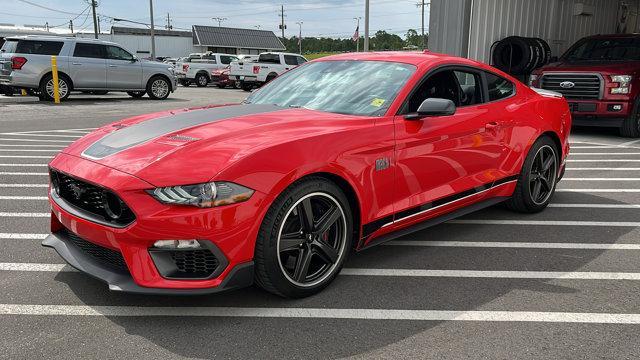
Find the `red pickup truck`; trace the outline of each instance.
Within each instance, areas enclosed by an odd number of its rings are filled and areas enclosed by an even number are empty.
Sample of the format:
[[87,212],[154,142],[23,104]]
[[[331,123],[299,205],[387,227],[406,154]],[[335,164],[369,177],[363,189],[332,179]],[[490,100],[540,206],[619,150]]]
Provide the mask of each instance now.
[[564,95],[569,103],[573,118],[573,125],[586,126],[619,127],[622,137],[640,137],[640,34],[616,34],[614,35],[597,35],[584,38],[575,43],[559,60],[534,71],[529,80],[531,86],[558,92]]

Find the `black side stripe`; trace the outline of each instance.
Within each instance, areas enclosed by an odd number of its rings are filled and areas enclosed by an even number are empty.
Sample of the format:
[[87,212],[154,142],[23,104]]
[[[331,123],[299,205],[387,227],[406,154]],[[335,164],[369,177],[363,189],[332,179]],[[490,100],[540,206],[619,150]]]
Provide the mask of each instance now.
[[467,190],[411,208],[393,214],[363,225],[363,231],[362,238],[366,238],[384,226],[396,220],[400,220],[425,211],[460,200],[461,199],[509,182],[517,180],[520,175],[513,175],[490,183],[484,184],[478,187]]

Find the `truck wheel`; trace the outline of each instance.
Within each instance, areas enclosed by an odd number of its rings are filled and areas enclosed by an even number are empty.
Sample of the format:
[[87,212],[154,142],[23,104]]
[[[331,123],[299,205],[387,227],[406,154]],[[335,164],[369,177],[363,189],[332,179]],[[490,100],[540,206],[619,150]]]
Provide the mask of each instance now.
[[[54,101],[54,95],[53,78],[52,74],[48,74],[41,80],[40,87],[40,99],[44,101]],[[60,75],[58,79],[58,91],[61,101],[66,99],[69,97],[71,90],[71,85],[69,80],[64,76]]]
[[242,82],[240,86],[241,86],[242,90],[246,91],[248,92],[252,90],[254,86],[252,83]]
[[171,86],[168,80],[161,76],[154,76],[148,82],[146,91],[150,98],[156,100],[163,100],[167,98],[170,92]]
[[270,74],[266,77],[265,85],[267,83],[268,83],[274,79],[279,75],[272,73]]
[[179,82],[182,86],[187,87],[189,87],[191,84],[191,82],[187,80],[182,79],[180,80],[179,81]]
[[635,101],[633,110],[630,116],[626,118],[623,122],[622,126],[620,128],[620,132],[621,136],[627,137],[634,138],[640,137],[640,99]]
[[195,79],[196,81],[196,85],[199,87],[205,87],[207,86],[209,81],[208,77],[204,74],[200,73],[202,74],[197,74]]

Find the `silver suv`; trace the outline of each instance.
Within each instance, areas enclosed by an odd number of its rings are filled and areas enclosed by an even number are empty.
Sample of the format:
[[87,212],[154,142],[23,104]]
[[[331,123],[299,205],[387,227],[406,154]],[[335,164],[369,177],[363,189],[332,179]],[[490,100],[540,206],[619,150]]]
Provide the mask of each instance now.
[[69,37],[41,36],[20,36],[18,37],[8,37],[0,50],[0,84],[20,88],[36,90],[42,100],[52,100],[54,95],[51,68],[51,56],[56,54],[59,77],[59,93],[61,99],[66,99],[72,90],[97,92],[124,91],[136,99],[147,94],[153,99],[166,99],[176,88],[176,78],[172,67],[158,62],[140,60],[119,45],[114,43],[98,40]]

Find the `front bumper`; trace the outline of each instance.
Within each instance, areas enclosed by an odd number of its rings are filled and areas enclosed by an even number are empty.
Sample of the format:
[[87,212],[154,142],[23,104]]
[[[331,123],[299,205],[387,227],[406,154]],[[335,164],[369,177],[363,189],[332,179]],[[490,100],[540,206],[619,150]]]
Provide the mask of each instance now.
[[[62,153],[57,155],[50,164],[52,168],[106,189],[117,195],[136,215],[133,222],[121,228],[102,223],[81,212],[74,212],[49,194],[52,212],[51,227],[53,235],[46,240],[43,245],[55,248],[62,257],[74,267],[106,282],[115,290],[150,293],[170,294],[193,293],[211,293],[251,284],[251,276],[244,273],[239,279],[229,280],[252,262],[256,236],[259,229],[259,223],[256,219],[256,210],[261,208],[264,195],[257,191],[247,202],[210,209],[171,206],[158,202],[145,191],[154,187],[136,177],[79,157]],[[219,250],[215,254],[220,261],[221,268],[209,277],[187,277],[177,278],[166,275],[165,267],[160,266],[150,250],[156,240],[184,240],[195,239]],[[127,269],[124,275],[106,271],[89,255],[72,251],[74,244],[65,240],[64,231],[102,248],[120,253]]]
[[[577,126],[615,127],[620,127],[625,119],[633,112],[632,104],[626,101],[602,100],[577,100],[567,99],[572,115],[573,120],[572,125]],[[620,107],[620,110],[614,110],[613,106]]]
[[110,290],[134,293],[166,295],[194,295],[215,293],[230,290],[237,289],[251,285],[253,281],[253,262],[249,262],[235,266],[228,274],[222,283],[218,286],[214,288],[194,289],[168,289],[143,287],[137,284],[131,275],[125,272],[119,271],[101,262],[84,252],[71,242],[68,237],[61,233],[56,233],[48,236],[42,243],[43,246],[52,248],[70,265],[78,270],[83,272],[108,284]]

